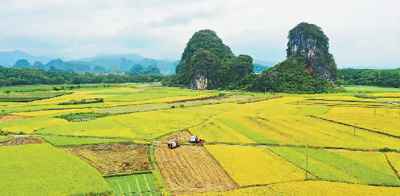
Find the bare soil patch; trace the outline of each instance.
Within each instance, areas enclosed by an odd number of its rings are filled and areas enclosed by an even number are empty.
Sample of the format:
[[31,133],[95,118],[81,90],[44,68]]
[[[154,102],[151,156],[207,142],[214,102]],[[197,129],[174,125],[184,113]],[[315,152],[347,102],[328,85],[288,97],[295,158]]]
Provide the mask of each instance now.
[[8,146],[17,145],[34,144],[38,144],[43,143],[43,140],[41,138],[32,136],[11,136],[10,139],[0,143],[0,146]]
[[128,144],[99,144],[97,145],[88,145],[68,148],[68,151],[78,156],[89,163],[99,171],[105,176],[115,175],[122,174],[129,174],[134,173],[140,171],[150,170],[151,167],[148,156],[148,146],[144,145]]
[[230,190],[236,188],[237,185],[212,156],[208,153],[204,147],[200,146],[195,146],[185,145],[172,150],[163,144],[155,149],[155,153],[157,164],[169,190],[175,194],[179,194],[195,192],[220,191]]

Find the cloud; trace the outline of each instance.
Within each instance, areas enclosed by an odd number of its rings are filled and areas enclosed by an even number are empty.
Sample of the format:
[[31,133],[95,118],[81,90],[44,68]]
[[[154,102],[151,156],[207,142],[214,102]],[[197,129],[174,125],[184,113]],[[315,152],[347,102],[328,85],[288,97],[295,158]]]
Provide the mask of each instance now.
[[98,0],[94,1],[84,0],[37,0],[33,1],[19,0],[3,0],[0,9],[0,16],[3,20],[0,24],[0,50],[17,48],[39,55],[52,55],[74,58],[94,55],[98,53],[139,53],[152,57],[178,59],[187,41],[195,31],[205,28],[214,29],[220,36],[232,49],[237,54],[242,53],[249,54],[259,59],[274,61],[279,61],[284,58],[285,52],[287,32],[298,23],[304,21],[314,23],[322,27],[330,39],[331,51],[340,65],[400,66],[400,25],[400,13],[396,10],[400,6],[400,2],[396,0],[351,0],[324,1],[314,0],[299,1],[283,0],[279,1],[265,0],[255,0],[251,1],[239,0],[204,0],[200,1],[178,0]]

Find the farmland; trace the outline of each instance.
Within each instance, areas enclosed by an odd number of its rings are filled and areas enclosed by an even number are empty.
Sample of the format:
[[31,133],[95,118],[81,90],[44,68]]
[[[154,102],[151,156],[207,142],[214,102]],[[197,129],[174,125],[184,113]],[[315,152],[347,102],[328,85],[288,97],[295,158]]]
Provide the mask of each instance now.
[[139,195],[154,196],[161,195],[156,184],[155,185],[155,180],[152,174],[150,173],[144,173],[142,174],[137,174],[133,175],[121,176],[110,177],[106,178],[107,182],[110,184],[116,195]]
[[214,159],[209,156],[203,147],[193,146],[183,146],[177,149],[171,150],[164,146],[157,148],[155,153],[158,165],[165,180],[167,186],[169,190],[175,193],[217,191],[229,190],[235,188],[236,186],[232,179],[227,175]]
[[61,150],[52,147],[46,144],[32,144],[28,145],[12,146],[1,147],[0,152],[1,160],[0,165],[2,176],[2,182],[0,186],[0,195],[25,195],[28,193],[35,193],[49,195],[62,195],[84,193],[105,193],[111,191],[108,185],[97,171],[93,168],[85,164],[76,157],[67,154]]
[[[400,195],[400,90],[393,88],[384,88],[355,86],[345,87],[346,92],[321,94],[277,94],[234,91],[199,91],[177,88],[162,87],[156,84],[116,84],[112,85],[94,84],[90,85],[23,86],[0,88],[0,96],[21,96],[20,100],[5,100],[0,103],[0,158],[0,171],[3,175],[0,181],[0,195],[72,195],[76,194],[131,195],[335,195],[343,194],[362,195]],[[188,144],[188,138],[194,134],[205,140],[205,145]],[[172,150],[165,144],[172,139],[177,139],[182,146]],[[81,102],[96,99],[102,102]]]
[[150,165],[149,161],[147,157],[147,146],[141,145],[114,144],[113,144],[100,144],[96,145],[88,145],[68,148],[70,152],[85,160],[90,164],[99,170],[103,175],[108,176],[118,174],[126,174],[132,173],[138,171],[143,171],[150,170]]

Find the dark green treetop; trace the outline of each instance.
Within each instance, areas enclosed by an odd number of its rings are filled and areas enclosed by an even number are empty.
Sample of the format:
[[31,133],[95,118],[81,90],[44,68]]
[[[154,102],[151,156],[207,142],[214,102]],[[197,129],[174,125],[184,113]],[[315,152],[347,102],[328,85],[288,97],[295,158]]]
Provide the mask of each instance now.
[[[207,30],[201,30],[195,33],[188,42],[181,59],[176,69],[177,78],[170,80],[180,85],[197,89],[202,88],[222,88],[230,85],[234,81],[238,81],[252,72],[252,59],[250,56],[244,55],[237,57],[233,54],[230,48],[226,45],[223,42],[214,31],[206,29]],[[200,64],[204,62],[204,66]]]

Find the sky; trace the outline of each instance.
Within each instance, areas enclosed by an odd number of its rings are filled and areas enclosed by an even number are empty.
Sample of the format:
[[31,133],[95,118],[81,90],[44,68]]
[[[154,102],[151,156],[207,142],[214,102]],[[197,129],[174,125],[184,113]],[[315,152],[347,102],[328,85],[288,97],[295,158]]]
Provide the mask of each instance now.
[[0,0],[0,50],[22,50],[37,56],[55,56],[70,59],[106,54],[135,53],[148,57],[167,59],[179,59],[186,44],[194,32],[203,29],[213,29],[236,54],[248,54],[256,59],[275,62],[284,61],[288,31],[300,22],[309,22],[320,26],[330,39],[330,51],[334,56],[339,67],[354,66],[386,68],[387,67],[400,67],[400,0],[337,0],[333,1],[311,0],[294,1],[290,0],[176,0],[13,0]]

